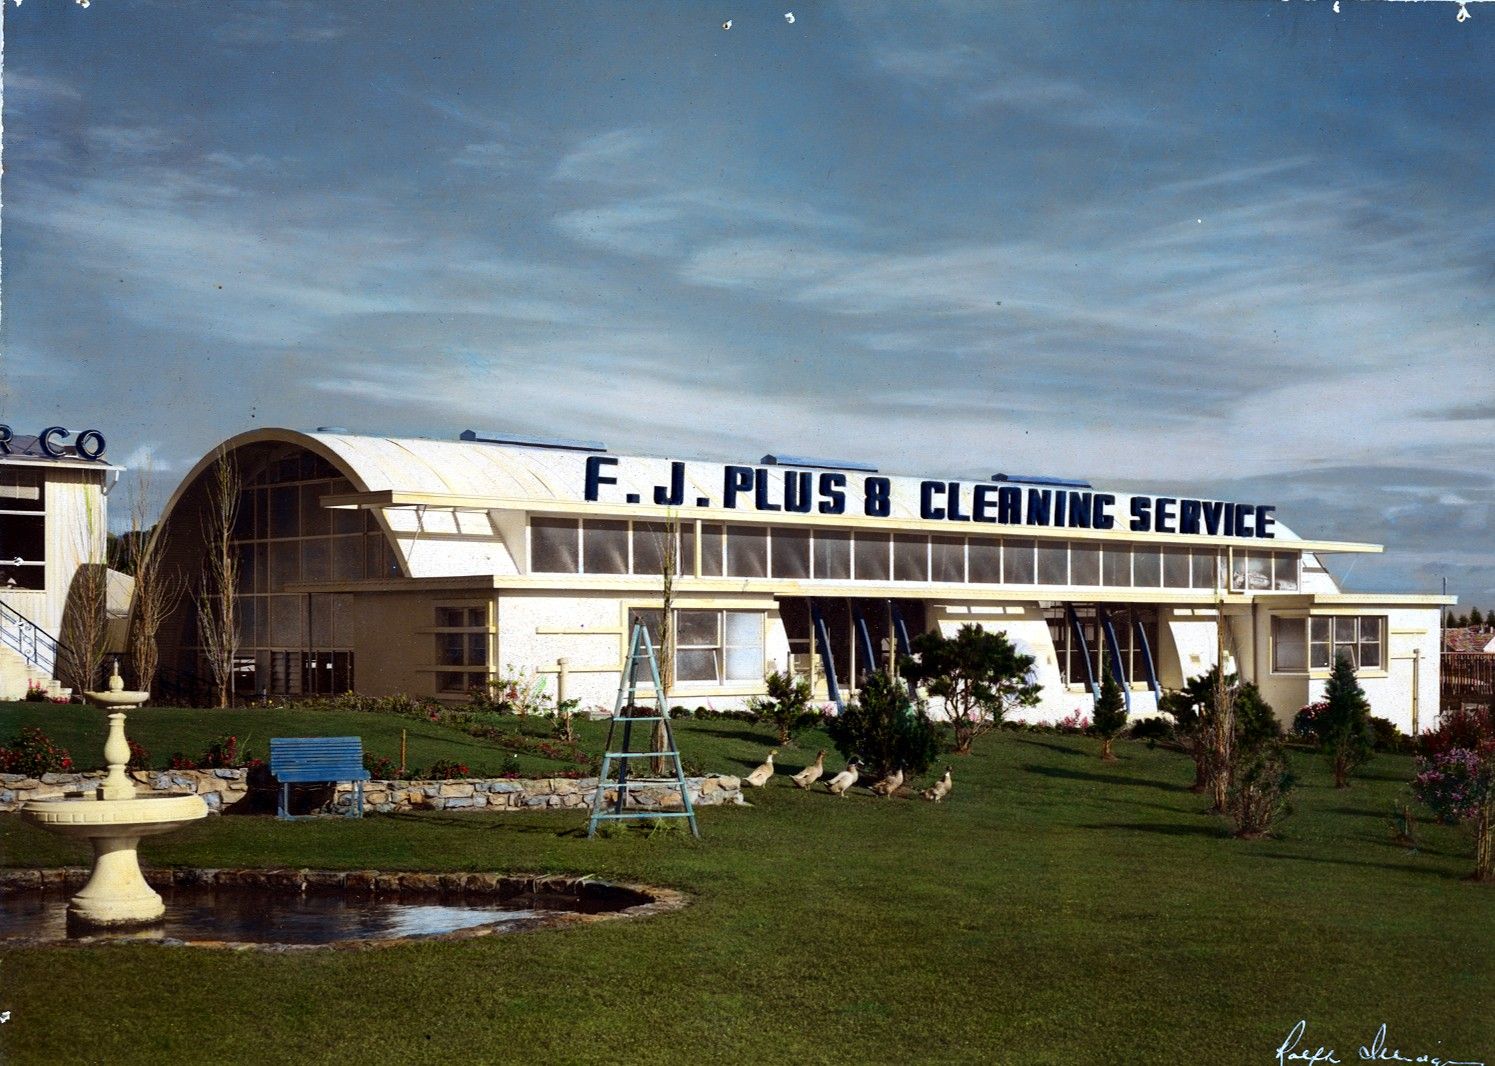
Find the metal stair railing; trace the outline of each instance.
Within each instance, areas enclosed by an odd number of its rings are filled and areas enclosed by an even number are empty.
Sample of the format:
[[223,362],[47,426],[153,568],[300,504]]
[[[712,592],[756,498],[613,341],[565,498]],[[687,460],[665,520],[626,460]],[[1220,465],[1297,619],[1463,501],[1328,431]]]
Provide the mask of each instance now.
[[52,677],[55,673],[61,645],[57,639],[41,627],[6,603],[0,602],[0,643],[16,652],[32,667]]

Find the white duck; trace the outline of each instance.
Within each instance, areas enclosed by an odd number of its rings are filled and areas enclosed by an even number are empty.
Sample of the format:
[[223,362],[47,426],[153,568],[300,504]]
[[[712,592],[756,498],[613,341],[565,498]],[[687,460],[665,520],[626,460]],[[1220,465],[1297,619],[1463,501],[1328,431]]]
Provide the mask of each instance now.
[[951,768],[947,766],[944,776],[933,786],[922,793],[925,799],[935,802],[939,802],[949,794],[953,787]]
[[828,790],[835,795],[845,796],[858,779],[859,760],[853,758],[848,764],[845,770],[833,777],[827,784]]
[[792,780],[795,786],[802,789],[807,789],[824,775],[824,765],[825,749],[820,749],[814,762],[798,773],[792,776]]
[[755,788],[764,786],[774,773],[774,759],[777,749],[770,751],[765,762],[752,771],[744,780],[744,784]]
[[871,789],[875,794],[890,798],[902,785],[904,780],[904,771],[899,767],[890,774],[874,784]]

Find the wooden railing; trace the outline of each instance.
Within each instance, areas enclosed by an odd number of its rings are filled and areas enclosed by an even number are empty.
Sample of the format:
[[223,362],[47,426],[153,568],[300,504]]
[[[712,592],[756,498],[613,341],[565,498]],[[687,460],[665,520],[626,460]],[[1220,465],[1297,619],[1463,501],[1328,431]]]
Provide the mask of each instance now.
[[1440,668],[1441,690],[1441,701],[1445,706],[1467,702],[1481,702],[1495,699],[1495,653],[1447,653],[1442,654]]

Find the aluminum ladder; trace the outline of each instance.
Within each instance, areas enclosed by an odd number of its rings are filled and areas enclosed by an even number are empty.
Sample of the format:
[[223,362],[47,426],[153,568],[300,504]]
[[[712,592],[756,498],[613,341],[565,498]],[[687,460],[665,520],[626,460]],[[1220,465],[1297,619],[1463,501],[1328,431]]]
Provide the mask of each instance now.
[[[644,819],[687,818],[693,837],[700,838],[700,832],[668,715],[654,647],[645,625],[635,622],[605,747],[588,827],[588,838],[594,838],[599,822]],[[682,811],[625,809],[630,788],[654,786],[676,784],[684,807]],[[661,723],[665,740],[664,751],[631,751],[634,723]],[[630,759],[662,757],[672,760],[674,778],[635,777],[630,775]],[[653,715],[635,715],[639,668],[646,663],[654,691],[657,713]],[[618,778],[615,784],[616,797],[609,810],[604,813],[610,770],[615,761],[618,767]],[[621,722],[621,745],[615,746],[614,740]]]

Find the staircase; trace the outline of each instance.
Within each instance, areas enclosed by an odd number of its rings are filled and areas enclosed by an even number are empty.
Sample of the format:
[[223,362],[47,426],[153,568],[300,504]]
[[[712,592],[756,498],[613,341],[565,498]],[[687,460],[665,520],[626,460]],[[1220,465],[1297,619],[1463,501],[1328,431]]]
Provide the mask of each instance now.
[[5,603],[0,602],[0,700],[19,700],[24,697],[30,683],[36,681],[45,685],[54,677],[57,663],[58,643],[56,638]]

